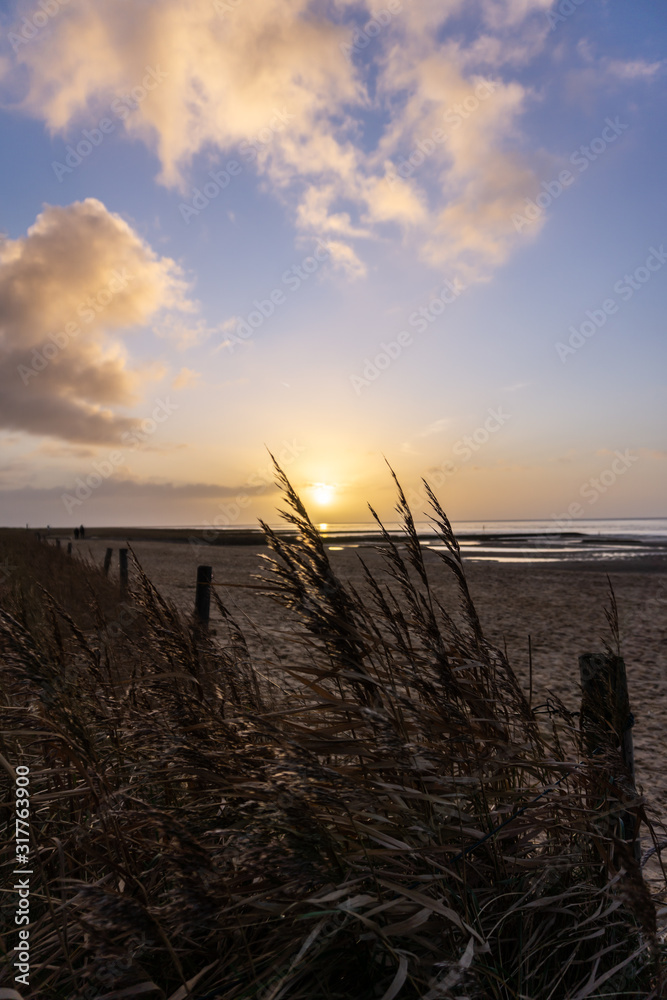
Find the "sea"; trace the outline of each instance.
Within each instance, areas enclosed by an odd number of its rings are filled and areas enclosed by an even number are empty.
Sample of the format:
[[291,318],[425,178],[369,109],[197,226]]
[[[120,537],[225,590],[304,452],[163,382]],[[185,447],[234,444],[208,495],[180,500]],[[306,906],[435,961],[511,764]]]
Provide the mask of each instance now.
[[[651,557],[667,558],[667,518],[645,518],[641,519],[577,519],[565,525],[552,519],[532,520],[462,521],[452,523],[464,561],[484,561],[508,563],[543,563],[567,561],[606,562]],[[367,523],[321,523],[319,527],[327,546],[333,550],[370,544],[379,537],[376,527]],[[424,544],[436,550],[446,548],[438,539],[430,521],[416,522],[416,527]],[[392,532],[400,530],[400,525],[389,522],[384,526]]]
[[[655,567],[667,570],[667,518],[579,519],[565,522],[554,519],[466,521],[453,521],[452,525],[464,561],[519,563],[579,562],[596,563],[652,559]],[[334,521],[317,525],[327,548],[332,551],[376,545],[382,538],[375,522],[343,523]],[[435,550],[445,548],[431,521],[414,521],[422,544]],[[220,535],[259,535],[257,525],[234,525],[217,529]],[[384,527],[400,545],[403,532],[400,522],[384,521]],[[275,522],[270,526],[284,533],[287,529],[284,522]],[[200,532],[201,525],[191,525],[189,530]],[[184,526],[170,530],[184,531]]]

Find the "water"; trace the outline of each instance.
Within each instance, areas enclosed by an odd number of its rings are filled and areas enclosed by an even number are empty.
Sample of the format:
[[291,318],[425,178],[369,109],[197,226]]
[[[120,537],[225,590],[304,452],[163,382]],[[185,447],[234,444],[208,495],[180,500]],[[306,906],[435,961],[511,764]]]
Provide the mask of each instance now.
[[[599,535],[606,537],[662,541],[667,542],[667,518],[645,518],[641,519],[573,519],[565,524],[554,519],[531,520],[459,521],[451,522],[458,537],[469,535],[515,535],[548,536],[567,534]],[[332,534],[374,534],[377,530],[373,522],[343,523],[330,522],[325,530]],[[420,534],[432,532],[431,521],[415,521]],[[386,522],[386,527],[393,530],[399,527],[398,522]]]
[[[507,563],[594,562],[604,563],[613,560],[630,560],[653,555],[667,558],[667,517],[641,519],[593,519],[572,521],[565,526],[552,519],[475,522],[453,522],[453,527],[459,541],[464,561],[487,561]],[[377,536],[372,524],[334,524],[319,526],[333,550],[356,546]],[[435,538],[431,543],[427,537],[434,534],[430,522],[417,522],[416,526],[426,545],[436,551],[446,547]],[[387,529],[397,529],[398,524],[386,524]]]
[[[537,563],[564,562],[598,562],[603,564],[612,560],[631,560],[649,556],[663,557],[667,561],[667,518],[575,519],[565,524],[554,519],[474,521],[454,521],[452,525],[460,544],[464,561],[488,561],[508,563],[526,562]],[[374,522],[342,523],[329,522],[318,525],[328,547],[332,552],[372,544],[379,539],[379,532]],[[424,544],[436,551],[445,547],[438,541],[430,521],[416,521],[416,527]],[[401,532],[400,523],[387,521],[384,526],[391,532]],[[244,526],[234,525],[229,530],[237,530]],[[285,523],[280,523],[275,527],[285,529]],[[256,529],[256,524],[246,529]]]

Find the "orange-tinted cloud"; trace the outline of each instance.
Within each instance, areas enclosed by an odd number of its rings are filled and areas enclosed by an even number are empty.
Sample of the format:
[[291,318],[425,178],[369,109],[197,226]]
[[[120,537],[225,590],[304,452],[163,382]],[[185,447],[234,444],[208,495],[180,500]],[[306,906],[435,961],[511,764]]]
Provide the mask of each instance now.
[[134,419],[116,414],[116,408],[135,405],[146,383],[165,373],[159,365],[130,368],[121,333],[143,325],[162,309],[190,309],[185,283],[173,260],[158,256],[125,221],[94,198],[63,207],[47,205],[24,237],[0,242],[0,427],[79,442],[97,443],[112,442],[134,426]]
[[197,384],[197,383],[202,377],[200,373],[186,367],[183,367],[172,381],[172,388],[176,389],[189,388]]

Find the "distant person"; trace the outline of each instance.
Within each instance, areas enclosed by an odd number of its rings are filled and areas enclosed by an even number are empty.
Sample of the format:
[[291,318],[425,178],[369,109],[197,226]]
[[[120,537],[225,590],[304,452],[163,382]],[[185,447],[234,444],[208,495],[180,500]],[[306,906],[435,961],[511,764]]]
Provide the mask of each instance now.
[[75,528],[74,530],[74,534],[75,540],[78,540],[79,538],[80,532],[79,528]]
[[81,539],[85,539],[85,532],[84,527],[82,524],[79,529],[79,534]]

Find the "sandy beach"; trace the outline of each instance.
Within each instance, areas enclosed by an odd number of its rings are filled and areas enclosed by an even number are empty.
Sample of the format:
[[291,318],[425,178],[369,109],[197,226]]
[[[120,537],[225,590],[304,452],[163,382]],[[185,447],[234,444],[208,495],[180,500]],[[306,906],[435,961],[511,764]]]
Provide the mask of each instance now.
[[[604,563],[509,563],[468,561],[465,569],[485,634],[506,651],[526,694],[529,686],[528,639],[531,635],[533,662],[533,705],[541,705],[552,691],[574,712],[579,708],[578,654],[600,651],[609,634],[604,612],[608,602],[608,572],[618,601],[623,656],[627,667],[631,705],[635,720],[637,782],[659,815],[667,816],[667,752],[663,741],[667,704],[667,560],[649,557],[630,561]],[[282,651],[291,649],[285,637],[292,627],[284,609],[251,586],[259,584],[255,577],[264,571],[269,549],[250,546],[201,547],[140,540],[132,545],[145,571],[163,595],[188,614],[193,606],[196,568],[199,563],[211,564],[220,596],[242,626],[256,654],[261,658],[263,648],[276,644]],[[341,548],[328,552],[337,575],[361,588],[360,554],[371,568],[382,573],[383,557],[375,547]],[[431,579],[438,596],[454,614],[458,605],[450,573],[433,551],[426,555],[432,567]],[[108,542],[100,538],[75,544],[79,553],[101,564]],[[117,551],[115,547],[111,575],[117,574]]]

